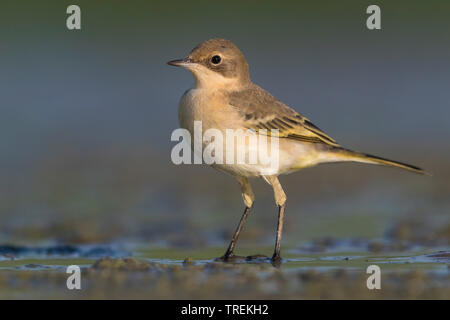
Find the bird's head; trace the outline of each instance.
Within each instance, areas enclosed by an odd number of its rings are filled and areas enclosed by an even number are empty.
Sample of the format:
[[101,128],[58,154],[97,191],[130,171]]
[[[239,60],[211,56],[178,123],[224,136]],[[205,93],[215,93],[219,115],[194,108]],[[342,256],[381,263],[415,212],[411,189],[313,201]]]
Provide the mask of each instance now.
[[197,87],[228,88],[232,88],[236,86],[242,86],[250,83],[249,68],[245,58],[241,51],[231,41],[223,39],[210,39],[196,46],[186,58],[167,62],[169,65],[180,66],[189,70],[195,78]]

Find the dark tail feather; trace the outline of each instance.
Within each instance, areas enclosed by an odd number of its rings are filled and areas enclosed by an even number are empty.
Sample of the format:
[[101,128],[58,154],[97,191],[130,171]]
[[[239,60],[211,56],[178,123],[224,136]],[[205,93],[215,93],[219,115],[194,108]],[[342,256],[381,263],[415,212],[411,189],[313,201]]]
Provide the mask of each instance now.
[[351,161],[365,163],[397,167],[416,173],[420,174],[431,175],[422,169],[418,167],[408,164],[379,157],[368,154],[357,152],[350,150],[338,147],[339,148],[333,148],[332,152],[336,157],[338,161]]

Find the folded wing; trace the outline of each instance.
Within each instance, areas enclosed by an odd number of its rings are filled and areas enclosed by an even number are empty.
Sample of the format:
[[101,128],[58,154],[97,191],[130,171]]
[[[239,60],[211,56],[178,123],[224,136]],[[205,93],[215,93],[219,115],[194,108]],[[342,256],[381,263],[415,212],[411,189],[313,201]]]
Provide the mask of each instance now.
[[329,136],[303,116],[279,101],[266,91],[255,84],[246,89],[229,94],[229,105],[237,110],[245,120],[248,129],[259,131],[266,128],[266,134],[270,136],[270,130],[274,129],[278,130],[279,137],[300,141],[314,143],[320,143],[335,146],[339,146],[336,141]]

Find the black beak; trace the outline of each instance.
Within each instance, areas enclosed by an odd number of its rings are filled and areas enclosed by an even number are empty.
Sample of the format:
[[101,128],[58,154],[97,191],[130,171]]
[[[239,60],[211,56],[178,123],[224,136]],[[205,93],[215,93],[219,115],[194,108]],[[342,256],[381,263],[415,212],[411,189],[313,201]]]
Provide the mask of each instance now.
[[192,61],[188,58],[183,58],[185,59],[180,59],[174,60],[167,62],[168,65],[177,66],[185,66],[192,63]]

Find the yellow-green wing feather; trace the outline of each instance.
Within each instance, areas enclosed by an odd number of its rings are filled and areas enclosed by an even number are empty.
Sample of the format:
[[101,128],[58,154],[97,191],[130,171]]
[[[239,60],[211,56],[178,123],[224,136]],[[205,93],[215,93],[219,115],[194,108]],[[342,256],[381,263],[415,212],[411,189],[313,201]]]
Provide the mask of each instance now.
[[239,111],[244,118],[248,129],[262,132],[259,129],[265,129],[266,134],[270,135],[270,130],[274,129],[278,131],[279,137],[314,143],[321,143],[333,146],[339,146],[337,142],[312,123],[306,118],[276,99],[266,91],[255,85],[253,85],[244,90],[234,92],[229,95],[229,105]]

